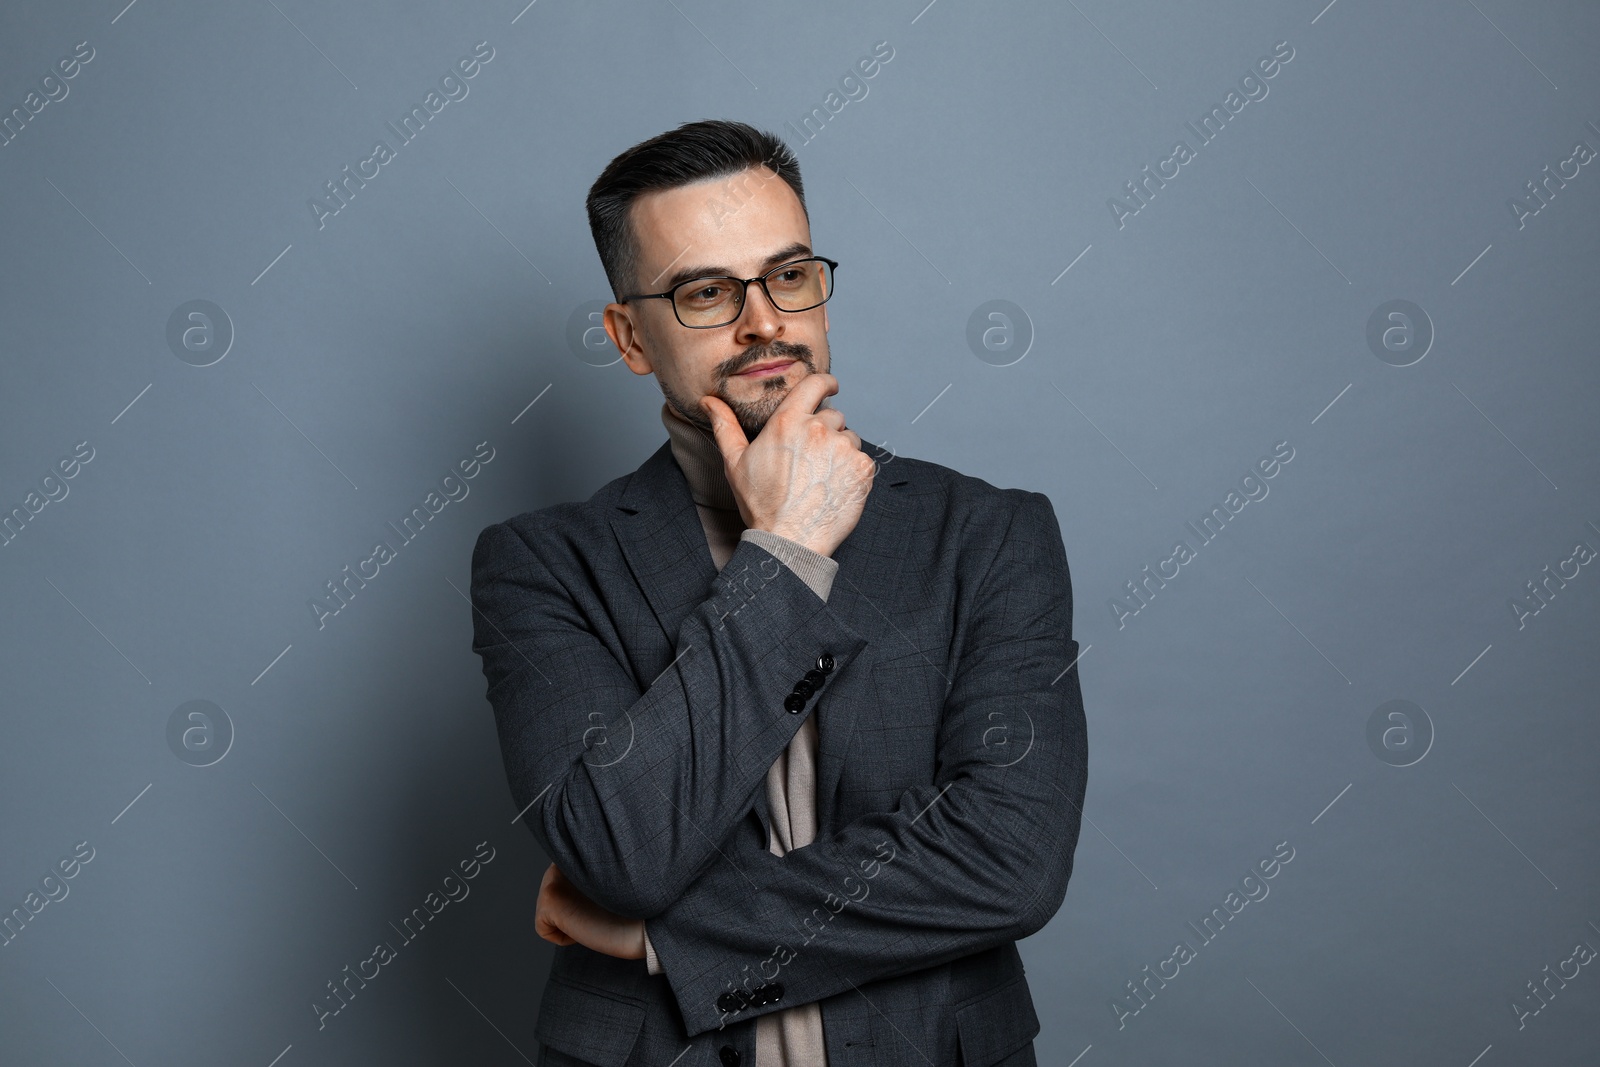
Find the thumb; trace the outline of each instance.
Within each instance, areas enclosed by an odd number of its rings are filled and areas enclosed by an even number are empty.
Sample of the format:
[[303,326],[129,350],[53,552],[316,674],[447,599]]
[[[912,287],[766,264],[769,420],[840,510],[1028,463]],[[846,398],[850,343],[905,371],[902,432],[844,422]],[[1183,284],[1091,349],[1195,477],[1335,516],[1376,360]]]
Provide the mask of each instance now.
[[707,396],[701,399],[701,408],[711,419],[715,441],[726,462],[731,466],[736,463],[749,443],[737,419],[729,407],[719,397]]

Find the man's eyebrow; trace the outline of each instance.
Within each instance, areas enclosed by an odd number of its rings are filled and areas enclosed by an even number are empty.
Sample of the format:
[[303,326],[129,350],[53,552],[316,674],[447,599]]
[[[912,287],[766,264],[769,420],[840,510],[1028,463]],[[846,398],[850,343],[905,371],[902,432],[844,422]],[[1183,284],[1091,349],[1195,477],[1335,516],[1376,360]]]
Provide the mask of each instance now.
[[[668,291],[685,282],[697,278],[713,276],[735,276],[735,272],[731,267],[712,265],[696,265],[683,268],[674,272],[662,287],[662,291]],[[763,272],[786,261],[797,258],[811,256],[811,249],[806,243],[797,241],[769,255],[762,263]]]

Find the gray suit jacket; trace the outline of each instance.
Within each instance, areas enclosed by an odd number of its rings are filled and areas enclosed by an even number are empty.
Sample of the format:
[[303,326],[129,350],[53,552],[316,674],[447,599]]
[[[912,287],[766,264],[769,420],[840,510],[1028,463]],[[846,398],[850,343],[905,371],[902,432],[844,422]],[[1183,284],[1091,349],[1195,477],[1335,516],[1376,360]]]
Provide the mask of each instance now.
[[[541,1064],[753,1067],[755,1018],[797,1004],[820,1001],[830,1067],[1031,1064],[1039,1025],[1015,941],[1041,929],[1064,901],[1086,788],[1087,750],[1067,560],[1050,499],[863,444],[881,463],[858,525],[833,555],[839,566],[827,603],[765,549],[743,539],[722,571],[715,570],[687,483],[665,442],[638,470],[606,484],[586,502],[555,505],[485,527],[472,554],[473,647],[481,657],[513,800],[548,857],[592,900],[621,915],[643,919],[665,974],[576,945],[557,948],[536,1024]],[[780,858],[769,853],[765,774],[809,713],[818,716],[817,840]]]

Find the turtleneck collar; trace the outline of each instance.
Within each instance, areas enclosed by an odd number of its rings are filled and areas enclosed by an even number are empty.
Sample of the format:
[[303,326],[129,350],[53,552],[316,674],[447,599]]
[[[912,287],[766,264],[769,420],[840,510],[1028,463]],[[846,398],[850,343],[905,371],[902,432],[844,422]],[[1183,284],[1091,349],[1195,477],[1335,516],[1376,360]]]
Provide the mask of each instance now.
[[669,437],[672,452],[689,485],[693,499],[697,504],[719,510],[738,512],[737,502],[727,477],[723,457],[712,435],[679,415],[668,403],[662,402],[661,417]]

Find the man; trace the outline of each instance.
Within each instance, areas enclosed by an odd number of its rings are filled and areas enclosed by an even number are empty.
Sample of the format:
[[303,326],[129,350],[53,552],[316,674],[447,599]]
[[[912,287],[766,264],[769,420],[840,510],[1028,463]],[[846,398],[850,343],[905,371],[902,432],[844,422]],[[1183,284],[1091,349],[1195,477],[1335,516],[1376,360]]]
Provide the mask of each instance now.
[[484,528],[471,561],[474,628],[514,801],[552,863],[538,891],[536,929],[558,947],[536,1025],[543,1064],[799,1067],[904,1064],[1031,1065],[1039,1025],[1015,942],[1043,927],[1064,900],[1079,829],[1088,758],[1066,556],[1050,500],[866,445],[826,399],[838,392],[827,337],[834,262],[814,254],[797,162],[782,141],[741,123],[704,120],[644,141],[613,159],[588,193],[589,222],[615,298],[603,325],[633,373],[656,375],[668,439],[642,466],[579,503],[559,504]]

